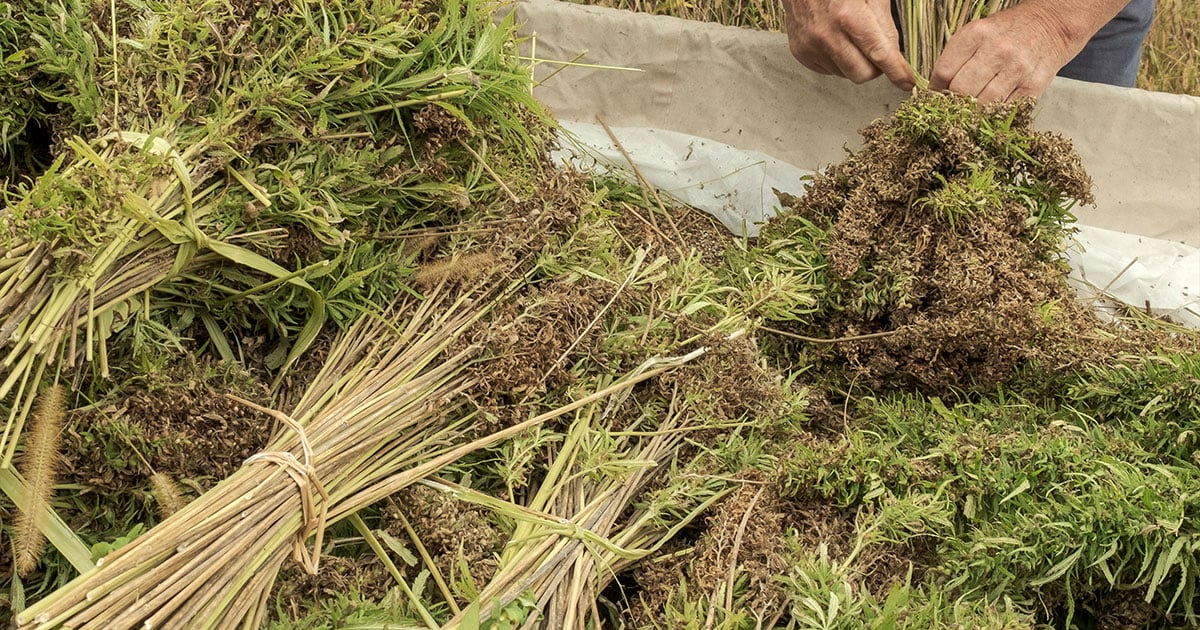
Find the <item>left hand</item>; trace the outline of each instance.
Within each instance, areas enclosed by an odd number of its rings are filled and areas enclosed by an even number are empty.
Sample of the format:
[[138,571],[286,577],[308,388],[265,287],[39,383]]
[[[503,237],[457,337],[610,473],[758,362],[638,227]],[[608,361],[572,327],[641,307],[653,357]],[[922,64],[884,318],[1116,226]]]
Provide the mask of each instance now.
[[975,96],[981,103],[1027,96],[1040,96],[1060,69],[1070,61],[1082,48],[1091,34],[1079,41],[1070,35],[1071,31],[1057,12],[1048,10],[1039,3],[1026,1],[1008,9],[968,23],[949,39],[944,50],[935,63],[930,81],[930,88]]

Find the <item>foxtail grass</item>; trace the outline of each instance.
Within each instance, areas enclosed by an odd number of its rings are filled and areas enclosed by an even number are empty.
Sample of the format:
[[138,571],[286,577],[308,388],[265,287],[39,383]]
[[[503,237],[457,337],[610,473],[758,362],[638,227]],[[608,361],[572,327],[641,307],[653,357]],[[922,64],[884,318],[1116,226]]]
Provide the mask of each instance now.
[[44,548],[45,538],[42,531],[52,496],[60,456],[58,449],[65,414],[66,398],[64,387],[56,384],[40,393],[33,417],[32,427],[20,469],[26,481],[26,499],[24,508],[19,511],[12,533],[14,552],[14,565],[18,573],[24,577],[35,570]]
[[[54,509],[47,505],[39,525],[45,537],[76,571],[83,572],[93,569],[95,565],[89,547],[79,536],[61,517]],[[0,468],[0,491],[20,510],[28,509],[29,492],[23,478],[12,468]]]
[[175,513],[181,510],[186,505],[186,501],[178,484],[170,475],[160,472],[156,472],[150,477],[151,487],[151,492],[158,504],[160,516],[165,520]]
[[504,267],[504,260],[502,255],[494,251],[480,251],[455,255],[434,261],[422,266],[413,274],[412,281],[415,286],[423,290],[447,283],[456,284],[469,283],[480,280]]

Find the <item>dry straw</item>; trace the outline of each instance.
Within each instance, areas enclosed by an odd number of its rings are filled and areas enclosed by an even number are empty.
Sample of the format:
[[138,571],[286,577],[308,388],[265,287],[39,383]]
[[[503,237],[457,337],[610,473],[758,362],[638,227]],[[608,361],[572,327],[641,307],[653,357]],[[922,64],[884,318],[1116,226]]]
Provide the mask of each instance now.
[[[728,492],[724,482],[701,475],[680,475],[700,453],[682,448],[691,433],[718,427],[702,425],[678,388],[661,420],[641,414],[624,431],[607,430],[620,405],[614,400],[604,407],[594,405],[580,411],[553,457],[544,478],[523,506],[507,502],[439,480],[425,483],[465,501],[480,504],[517,523],[500,560],[497,572],[471,605],[457,614],[445,627],[472,628],[519,598],[531,594],[537,611],[523,627],[574,628],[603,625],[596,608],[602,591],[619,573],[655,552]],[[665,478],[672,481],[648,495],[647,488]]]
[[[365,317],[339,343],[291,415],[267,410],[284,424],[283,432],[261,453],[250,458],[238,472],[139,538],[103,559],[101,565],[24,611],[16,620],[21,627],[131,628],[172,626],[194,628],[258,627],[263,618],[271,585],[290,556],[312,574],[317,570],[324,528],[474,452],[632,386],[702,355],[703,349],[678,358],[650,360],[622,380],[577,401],[472,441],[463,440],[474,416],[459,412],[464,400],[460,394],[473,383],[465,369],[477,350],[448,351],[463,332],[497,302],[466,297],[450,298],[436,292],[424,302],[402,306],[382,317]],[[411,312],[401,329],[390,323]]]

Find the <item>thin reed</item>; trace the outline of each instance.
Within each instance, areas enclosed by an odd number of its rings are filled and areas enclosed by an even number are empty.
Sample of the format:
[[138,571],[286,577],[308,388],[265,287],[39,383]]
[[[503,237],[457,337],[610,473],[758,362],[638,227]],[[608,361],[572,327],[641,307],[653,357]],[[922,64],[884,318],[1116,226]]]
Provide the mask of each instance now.
[[981,18],[1016,4],[1017,0],[995,0],[942,2],[935,0],[895,0],[895,7],[899,16],[900,32],[906,57],[917,76],[927,81],[932,73],[934,64],[951,37],[970,21]]

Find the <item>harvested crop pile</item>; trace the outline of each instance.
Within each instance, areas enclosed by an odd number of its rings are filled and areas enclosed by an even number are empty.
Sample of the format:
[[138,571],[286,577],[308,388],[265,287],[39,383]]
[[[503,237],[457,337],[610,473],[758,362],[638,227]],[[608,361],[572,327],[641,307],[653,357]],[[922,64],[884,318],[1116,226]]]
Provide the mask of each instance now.
[[[70,369],[82,365],[103,380],[152,370],[157,350],[196,340],[229,361],[242,358],[278,378],[309,348],[327,322],[344,330],[367,308],[382,308],[413,286],[412,269],[448,239],[463,253],[488,244],[456,229],[469,216],[481,221],[497,202],[510,202],[516,193],[482,169],[483,157],[521,179],[520,193],[536,187],[548,131],[527,91],[527,72],[506,62],[504,30],[477,6],[385,3],[370,7],[293,3],[265,7],[178,1],[143,7],[95,5],[66,4],[49,13],[37,2],[7,8],[8,67],[2,90],[51,102],[40,108],[8,103],[13,129],[49,128],[51,163],[16,164],[20,141],[6,152],[13,164],[0,175],[12,199],[0,217],[0,279],[1,396],[16,410],[0,442],[7,463],[38,381],[58,361]],[[530,205],[504,213],[509,242],[537,232],[561,216]]]
[[[746,250],[733,250],[734,270],[775,339],[763,351],[813,388],[808,396],[811,425],[779,450],[779,495],[791,504],[775,534],[784,542],[760,547],[746,567],[778,562],[782,546],[789,569],[779,577],[800,625],[850,627],[903,620],[914,624],[1023,627],[1039,623],[1108,623],[1125,617],[1164,627],[1189,626],[1196,621],[1197,503],[1185,489],[1200,474],[1197,334],[1136,318],[1112,326],[1100,323],[1068,290],[1062,257],[1075,203],[1090,201],[1090,183],[1066,140],[1031,128],[1033,102],[983,106],[961,97],[919,91],[892,115],[863,129],[864,147],[816,178],[803,198],[783,197],[785,209]],[[754,604],[751,572],[741,606],[721,589],[698,598],[680,588],[661,608],[659,620],[677,624],[698,606],[719,618],[774,617],[771,606]],[[713,588],[703,556],[681,566],[684,584]],[[698,551],[729,535],[723,531],[702,534]],[[1135,606],[1123,594],[1131,590],[1142,594]]]
[[1071,207],[1092,202],[1091,182],[1066,138],[1032,128],[1034,102],[1030,100],[979,106],[966,98],[920,90],[893,114],[863,129],[864,147],[817,178],[802,198],[783,198],[788,211],[763,230],[758,250],[781,261],[806,256],[807,283],[818,290],[803,307],[803,324],[788,329],[807,336],[843,340],[834,346],[834,360],[845,361],[865,386],[915,387],[934,395],[963,387],[987,390],[1014,377],[1017,369],[1035,360],[1058,366],[1074,364],[1121,349],[1093,334],[1096,324],[1086,305],[1077,304],[1065,280],[1064,252],[1070,235]]
[[752,242],[728,237],[690,209],[663,207],[628,182],[559,169],[547,161],[552,124],[530,95],[531,77],[513,47],[512,24],[478,1],[220,3],[163,0],[151,3],[11,3],[0,10],[0,124],[6,125],[0,222],[0,409],[6,421],[0,472],[0,534],[20,557],[0,556],[0,600],[18,627],[546,627],[1010,627],[1133,619],[1161,625],[1196,623],[1200,388],[1197,334],[1140,318],[1101,326],[1064,286],[1061,253],[1073,203],[1088,201],[1088,180],[1062,139],[1030,130],[1031,104],[978,108],[972,101],[923,92],[865,131],[866,146],[819,178]]
[[[528,71],[511,61],[510,23],[495,23],[490,8],[476,3],[279,3],[268,6],[183,1],[142,4],[6,4],[1,19],[3,108],[6,206],[0,212],[0,353],[0,407],[4,411],[3,461],[31,459],[18,448],[33,403],[51,382],[69,382],[68,476],[82,488],[61,510],[73,527],[51,515],[39,520],[79,571],[159,518],[143,508],[172,475],[199,494],[236,470],[269,440],[285,439],[286,425],[224,396],[234,394],[293,411],[316,374],[341,358],[323,356],[369,319],[389,316],[397,328],[421,310],[398,307],[403,295],[413,304],[460,287],[498,287],[517,279],[549,227],[571,221],[572,206],[547,207],[534,195],[560,186],[561,177],[544,167],[548,123],[529,95]],[[305,499],[303,527],[311,534],[324,527],[308,497],[320,487],[274,450],[254,461],[283,461],[274,473],[300,474],[292,499]],[[148,597],[146,609],[121,611],[117,624],[145,615],[177,619],[189,610]],[[470,322],[489,307],[452,299],[430,322],[461,308]],[[29,595],[43,596],[68,573],[48,570]],[[18,505],[29,499],[20,478],[5,487]],[[92,622],[108,624],[125,604],[123,599]],[[23,607],[27,596],[14,575],[13,607]],[[230,609],[194,600],[216,619]],[[311,463],[305,436],[296,461]],[[92,498],[104,491],[121,502],[105,504]],[[447,350],[435,343],[430,359]]]

